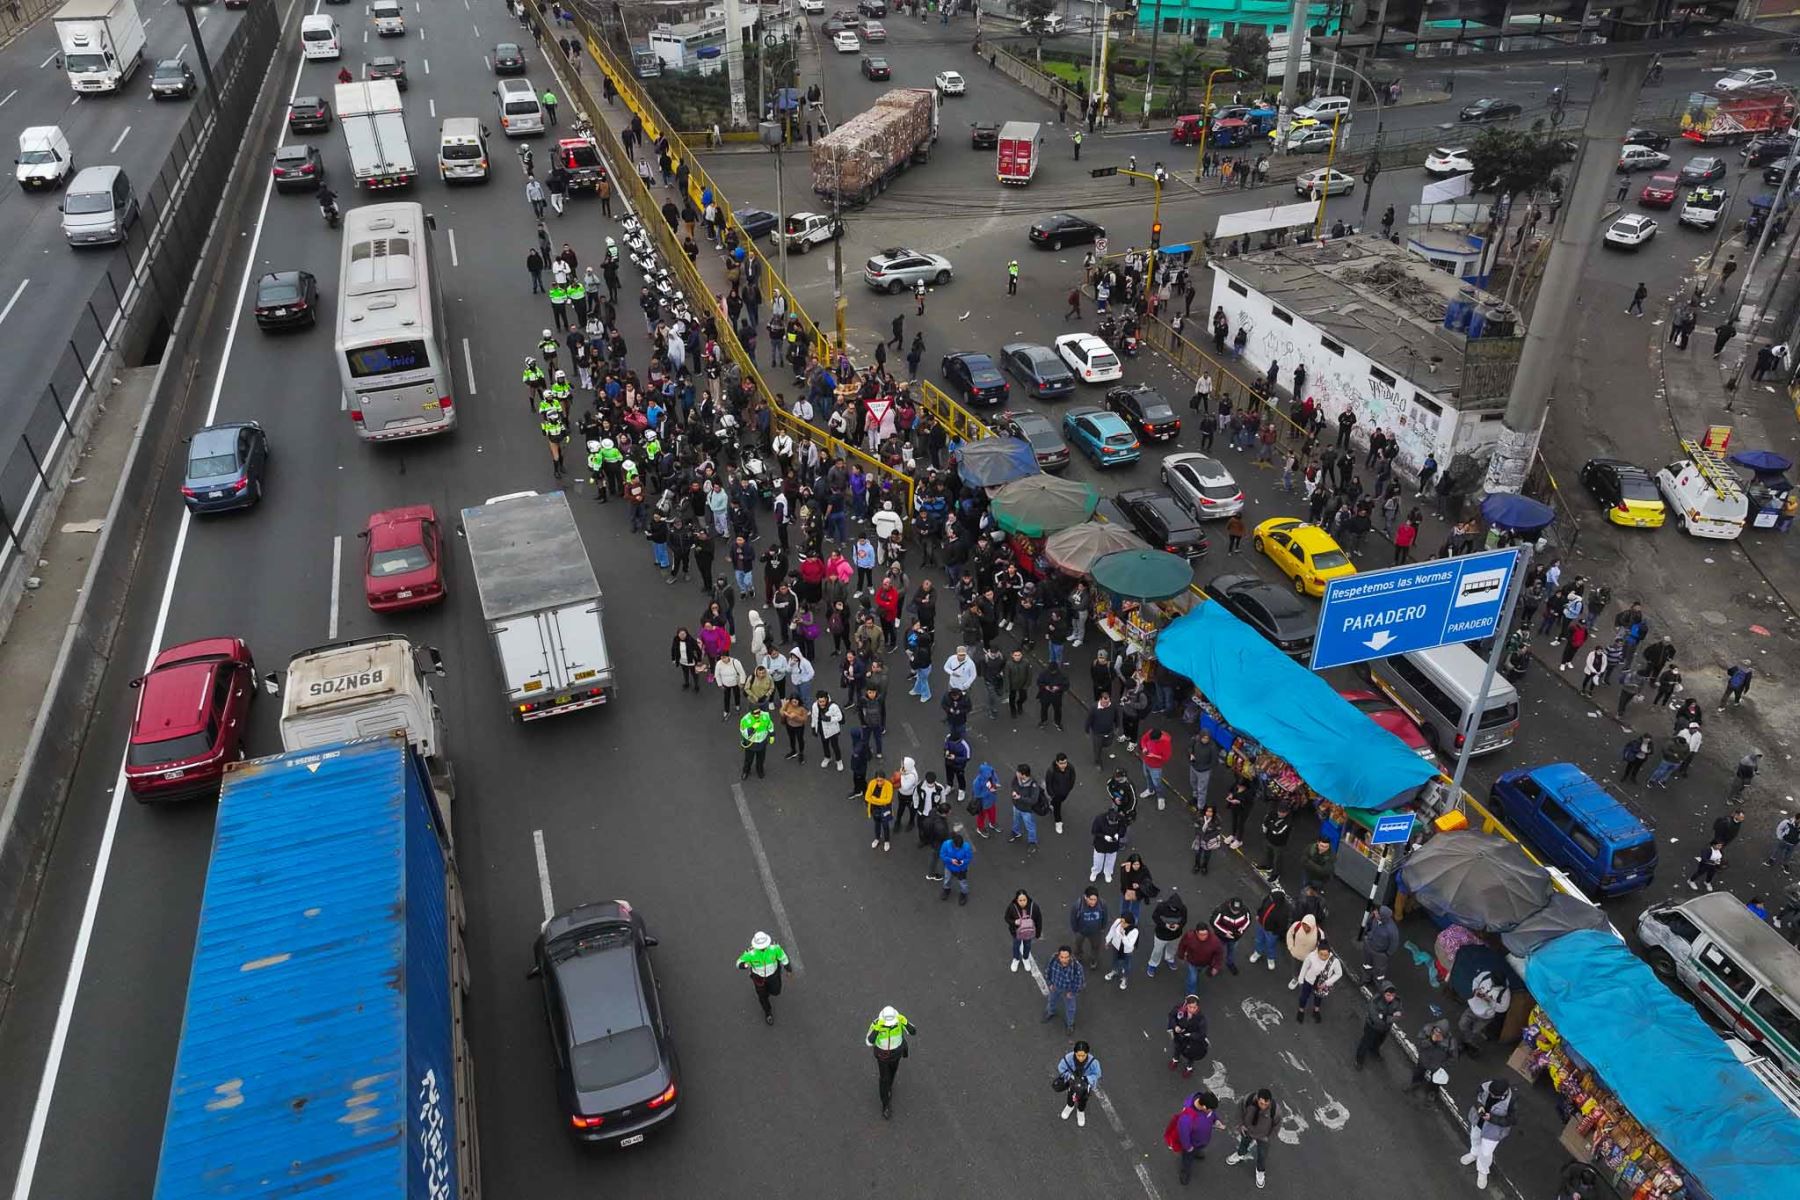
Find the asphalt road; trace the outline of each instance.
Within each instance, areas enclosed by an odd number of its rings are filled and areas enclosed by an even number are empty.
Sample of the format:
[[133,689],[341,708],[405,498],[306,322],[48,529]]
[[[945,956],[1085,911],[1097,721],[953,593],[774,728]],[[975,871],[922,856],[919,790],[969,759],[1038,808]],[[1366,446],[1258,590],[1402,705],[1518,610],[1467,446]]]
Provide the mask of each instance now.
[[[1175,1174],[1159,1133],[1187,1089],[1162,1068],[1161,1030],[1180,983],[1136,980],[1124,995],[1091,979],[1079,1028],[1105,1064],[1107,1105],[1083,1131],[1055,1120],[1057,1099],[1043,1084],[1066,1041],[1036,1021],[1042,1003],[1030,977],[1006,973],[1000,908],[1014,885],[1038,896],[1053,927],[1086,880],[1087,842],[1079,831],[1104,800],[1079,736],[975,718],[978,758],[1043,765],[1062,747],[1083,765],[1069,829],[1033,857],[999,840],[978,843],[969,908],[941,904],[905,838],[887,856],[870,851],[844,775],[776,760],[769,779],[736,786],[737,742],[711,697],[682,694],[662,648],[675,623],[697,621],[704,602],[694,582],[664,585],[617,508],[598,508],[584,483],[571,488],[601,581],[622,684],[615,708],[519,728],[506,718],[461,550],[449,553],[451,599],[437,611],[379,621],[361,603],[356,532],[370,510],[428,501],[445,517],[492,494],[555,484],[512,374],[544,322],[521,267],[532,229],[508,145],[496,139],[489,186],[449,191],[427,179],[416,192],[437,216],[452,339],[469,339],[474,385],[459,376],[462,427],[451,437],[378,449],[359,442],[338,410],[329,329],[267,338],[248,319],[244,289],[260,270],[305,266],[324,281],[328,319],[338,246],[306,196],[266,196],[234,218],[244,237],[233,311],[211,333],[211,419],[263,421],[275,448],[270,490],[259,510],[221,520],[186,522],[170,480],[156,510],[145,573],[95,720],[0,1045],[0,1162],[32,1165],[36,1196],[145,1196],[151,1187],[210,837],[210,807],[143,808],[119,795],[116,771],[132,708],[126,683],[153,648],[219,632],[245,636],[267,670],[307,645],[394,629],[441,648],[451,673],[439,688],[459,783],[456,820],[475,980],[470,1020],[489,1196],[706,1195],[798,1179],[820,1193],[1169,1194]],[[1428,1198],[1467,1186],[1444,1120],[1399,1099],[1400,1065],[1352,1074],[1353,996],[1340,997],[1324,1026],[1287,1024],[1282,975],[1255,970],[1204,985],[1215,1054],[1207,1084],[1225,1096],[1273,1085],[1291,1113],[1269,1174],[1275,1197],[1311,1196],[1329,1178],[1381,1179],[1385,1195]],[[661,938],[657,964],[683,1061],[686,1111],[670,1130],[629,1155],[590,1155],[564,1137],[553,1097],[541,1004],[524,968],[544,908],[611,896],[634,900]],[[410,65],[409,128],[423,155],[438,117],[489,112],[484,50],[505,35],[498,5],[444,2],[395,47]],[[1498,766],[1566,757],[1606,772],[1621,734],[1542,678],[1531,684],[1521,744],[1475,769],[1478,785]],[[1035,267],[1017,306],[998,326],[999,273],[968,274],[934,297],[926,327],[935,358],[962,311],[982,310],[981,343],[1055,332],[1063,287],[1043,287]],[[1233,892],[1254,901],[1255,880],[1234,860],[1201,881],[1186,873],[1187,822],[1174,811],[1146,815],[1135,836],[1152,868],[1204,912]],[[862,1030],[890,1002],[923,1030],[901,1077],[894,1123],[880,1122]],[[732,962],[757,927],[782,936],[802,968],[768,1030]],[[909,753],[935,767],[938,714],[893,689],[887,763]],[[579,201],[552,232],[591,258],[612,226]],[[997,211],[971,226],[1003,255],[1022,228],[1018,215]],[[281,68],[295,87],[324,87],[336,65],[297,65],[290,49]],[[253,714],[252,753],[278,750],[274,704]],[[856,320],[885,328],[891,302],[855,295]],[[1276,506],[1266,473],[1243,470],[1262,515]],[[1414,1024],[1426,991],[1417,967],[1400,975]],[[898,203],[955,158],[946,155],[889,195]],[[54,1045],[49,1104],[39,1106],[38,1065]],[[346,169],[339,134],[319,138],[335,175]],[[1202,1185],[1233,1173],[1218,1152],[1200,1171]],[[893,240],[918,236],[920,216],[895,218]],[[64,990],[72,955],[80,967],[78,991]],[[1680,793],[1658,793],[1673,820]],[[1125,475],[1149,482],[1151,463]]]
[[[145,61],[120,94],[78,96],[54,62],[59,52],[54,23],[43,20],[0,55],[0,111],[7,117],[5,139],[16,156],[19,132],[34,125],[60,125],[69,140],[75,168],[108,164],[122,166],[142,197],[174,146],[175,136],[190,115],[192,101],[158,101],[149,96],[149,76],[156,60],[180,55],[201,75],[184,11],[169,0],[143,0],[140,9],[146,32]],[[61,232],[60,192],[29,193],[12,184],[0,191],[0,224],[9,234],[0,252],[0,350],[15,367],[6,403],[0,406],[0,445],[11,446],[29,418],[78,320],[87,318],[81,310],[117,256],[106,249],[72,249]],[[195,11],[207,51],[215,54],[229,39],[241,15],[213,3]],[[142,239],[134,234],[135,253],[142,253]]]

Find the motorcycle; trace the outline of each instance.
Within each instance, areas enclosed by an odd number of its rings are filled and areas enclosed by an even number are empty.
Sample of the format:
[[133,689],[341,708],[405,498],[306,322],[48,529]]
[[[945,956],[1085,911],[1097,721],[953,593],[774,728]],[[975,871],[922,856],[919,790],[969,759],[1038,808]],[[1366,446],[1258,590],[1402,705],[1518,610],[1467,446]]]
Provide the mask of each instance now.
[[321,198],[320,205],[321,213],[330,229],[335,230],[339,228],[341,220],[341,211],[335,197]]

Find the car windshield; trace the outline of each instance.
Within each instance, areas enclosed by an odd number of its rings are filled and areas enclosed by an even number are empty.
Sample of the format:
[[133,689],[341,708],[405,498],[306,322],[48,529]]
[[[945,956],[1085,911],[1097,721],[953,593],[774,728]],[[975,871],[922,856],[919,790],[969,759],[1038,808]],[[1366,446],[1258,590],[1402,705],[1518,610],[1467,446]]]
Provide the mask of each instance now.
[[1627,873],[1647,867],[1657,859],[1656,843],[1652,840],[1621,848],[1613,852],[1612,860],[1612,870],[1618,873]]
[[110,191],[71,193],[65,199],[64,212],[76,215],[105,213],[112,211],[112,199]]
[[419,370],[431,366],[426,344],[423,340],[396,340],[373,346],[351,349],[344,353],[353,379]]
[[1314,571],[1324,571],[1339,568],[1349,564],[1350,560],[1344,551],[1340,549],[1332,549],[1319,552],[1312,557]]
[[51,164],[57,161],[56,155],[51,150],[45,149],[23,150],[18,158],[21,165],[29,165]]
[[106,56],[102,54],[70,54],[65,56],[65,69],[72,74],[106,70],[107,66]]
[[1654,501],[1659,500],[1659,491],[1650,477],[1635,475],[1622,475],[1620,479],[1622,496],[1627,500]]
[[377,551],[372,554],[369,570],[371,576],[381,578],[423,570],[430,565],[430,560],[423,546],[416,545]]
[[1240,491],[1235,485],[1228,485],[1209,483],[1201,484],[1200,492],[1204,497],[1214,500],[1226,500],[1238,498]]
[[147,767],[201,757],[211,752],[213,741],[209,730],[196,733],[152,742],[133,743],[129,746],[127,760],[130,765],[137,767]]
[[1717,169],[1719,159],[1705,157],[1699,157],[1691,160],[1688,164],[1688,170],[1697,173],[1709,172]]
[[571,1056],[571,1067],[574,1085],[578,1092],[600,1091],[641,1077],[655,1069],[659,1061],[656,1039],[648,1026],[638,1026],[574,1045]]
[[184,73],[184,69],[181,63],[179,61],[159,63],[154,70],[154,77],[159,79],[180,78]]
[[1116,368],[1118,364],[1117,358],[1110,351],[1092,352],[1089,357],[1089,362],[1092,369],[1099,370],[1108,370]]

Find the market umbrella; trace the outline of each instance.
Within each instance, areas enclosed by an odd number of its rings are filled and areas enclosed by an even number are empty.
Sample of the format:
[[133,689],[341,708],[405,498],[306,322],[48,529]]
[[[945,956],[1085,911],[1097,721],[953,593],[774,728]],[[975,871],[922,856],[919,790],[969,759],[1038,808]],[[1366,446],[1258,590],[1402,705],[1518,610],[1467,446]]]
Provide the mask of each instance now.
[[1097,558],[1120,551],[1148,549],[1143,540],[1133,533],[1117,525],[1089,521],[1060,531],[1050,536],[1045,543],[1044,555],[1053,565],[1066,572],[1077,575],[1087,575]]
[[1095,559],[1089,572],[1097,585],[1119,596],[1143,600],[1167,599],[1188,589],[1193,583],[1192,567],[1185,557],[1148,548],[1115,552]]
[[1502,941],[1508,951],[1526,958],[1545,944],[1568,933],[1583,929],[1608,930],[1610,921],[1599,907],[1563,892],[1556,892],[1545,907],[1527,917],[1512,929],[1502,933]]
[[1793,467],[1793,461],[1785,456],[1770,450],[1748,450],[1730,454],[1729,459],[1732,463],[1743,466],[1759,475],[1766,474],[1780,475]]
[[1440,833],[1413,852],[1399,868],[1400,881],[1429,911],[1476,930],[1499,931],[1511,929],[1544,907],[1554,890],[1549,874],[1530,860],[1521,847],[1499,836],[1465,830]]
[[1480,506],[1481,515],[1489,525],[1520,532],[1534,532],[1553,524],[1555,513],[1550,506],[1524,496],[1508,493],[1493,493],[1483,499]]
[[1019,438],[993,437],[964,443],[956,449],[958,473],[964,482],[977,487],[995,487],[1041,472],[1035,453],[1029,443]]
[[1040,473],[1008,483],[996,491],[992,499],[990,510],[996,522],[1005,530],[1031,537],[1038,537],[1084,523],[1092,516],[1098,504],[1099,494],[1094,487],[1086,483]]

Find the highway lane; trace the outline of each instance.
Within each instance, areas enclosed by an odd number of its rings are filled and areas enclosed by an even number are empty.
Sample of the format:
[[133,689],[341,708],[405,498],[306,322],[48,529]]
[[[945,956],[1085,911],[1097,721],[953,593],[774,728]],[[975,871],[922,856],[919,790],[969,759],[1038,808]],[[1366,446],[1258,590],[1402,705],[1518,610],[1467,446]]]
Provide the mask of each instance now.
[[[8,97],[1,111],[8,158],[16,155],[19,131],[34,125],[61,125],[70,142],[75,168],[107,164],[122,166],[142,198],[173,148],[176,134],[191,115],[193,101],[152,100],[148,81],[155,60],[180,55],[200,73],[186,16],[177,5],[150,0],[141,7],[146,33],[145,61],[120,94],[77,96],[54,62],[58,49],[53,22],[43,21],[0,55],[0,96]],[[124,262],[115,250],[70,248],[61,230],[60,192],[27,193],[12,183],[0,190],[0,223],[9,233],[0,251],[0,305],[17,301],[0,322],[0,352],[17,365],[7,403],[0,407],[0,445],[10,447],[27,422],[78,321],[87,319],[81,309],[114,261]],[[207,51],[215,55],[229,39],[241,16],[215,3],[195,13]],[[133,254],[142,254],[143,237],[133,232]],[[92,332],[80,344],[92,344]]]

